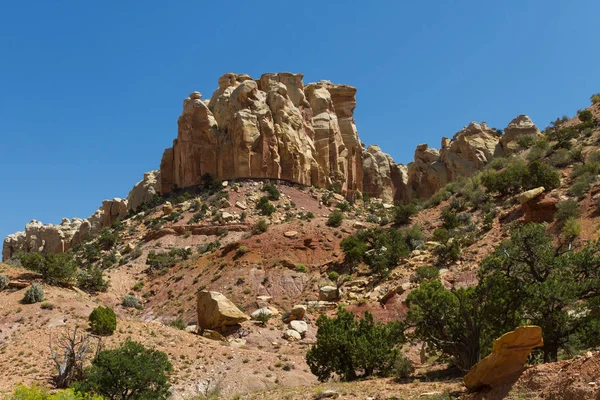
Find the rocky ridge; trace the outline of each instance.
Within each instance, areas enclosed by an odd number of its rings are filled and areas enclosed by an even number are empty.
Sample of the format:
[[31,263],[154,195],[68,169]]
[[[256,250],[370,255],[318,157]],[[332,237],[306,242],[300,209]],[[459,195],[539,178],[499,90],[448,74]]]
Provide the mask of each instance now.
[[352,201],[363,193],[390,203],[394,201],[409,202],[413,199],[426,199],[446,184],[462,176],[469,176],[482,168],[495,157],[514,152],[519,148],[519,139],[525,136],[539,135],[539,130],[527,115],[520,115],[510,122],[503,137],[484,123],[472,122],[454,135],[452,139],[443,137],[440,150],[432,149],[426,144],[417,145],[413,161],[406,166],[396,162],[376,145],[366,147],[359,139],[354,117],[357,88],[325,81],[303,85],[303,75],[283,72],[263,74],[257,81],[244,74],[226,73],[218,79],[219,86],[210,99],[204,100],[199,92],[193,92],[183,101],[183,111],[178,120],[178,134],[171,147],[164,151],[159,170],[149,172],[132,189],[126,199],[105,200],[100,208],[87,219],[64,219],[60,225],[45,225],[35,220],[26,225],[25,231],[9,235],[3,242],[2,260],[7,260],[19,251],[63,252],[136,210],[155,196],[168,194],[177,189],[198,186],[208,176],[221,180],[247,178],[283,180],[299,184],[333,188]]

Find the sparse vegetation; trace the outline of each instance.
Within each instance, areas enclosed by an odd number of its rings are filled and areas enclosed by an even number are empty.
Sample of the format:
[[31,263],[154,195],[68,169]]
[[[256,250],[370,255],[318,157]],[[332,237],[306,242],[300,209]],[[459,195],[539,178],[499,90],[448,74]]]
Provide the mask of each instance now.
[[123,307],[128,308],[134,308],[139,309],[142,307],[140,301],[135,296],[131,295],[127,295],[122,298],[122,302],[121,303]]
[[254,234],[258,234],[266,232],[268,229],[268,224],[266,220],[265,219],[261,219],[255,224],[252,230],[252,231]]
[[329,216],[327,221],[327,225],[331,227],[337,227],[341,226],[344,216],[343,212],[342,212],[338,210],[334,210]]
[[42,288],[39,284],[33,283],[27,290],[22,300],[22,304],[33,304],[44,300],[44,292]]

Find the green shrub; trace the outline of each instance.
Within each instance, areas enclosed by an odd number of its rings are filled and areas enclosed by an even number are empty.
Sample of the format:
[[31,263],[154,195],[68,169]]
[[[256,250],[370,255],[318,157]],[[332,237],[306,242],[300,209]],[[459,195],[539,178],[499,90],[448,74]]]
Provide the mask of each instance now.
[[345,212],[346,212],[350,211],[351,207],[349,203],[344,201],[337,203],[337,207],[340,211]]
[[578,201],[573,199],[563,201],[559,202],[556,206],[557,210],[555,216],[558,221],[564,223],[568,219],[572,217],[576,218],[580,215],[579,205]]
[[85,393],[94,393],[104,396],[109,399],[143,400],[147,399],[158,400],[165,400],[170,397],[169,388],[170,390],[169,376],[173,369],[166,353],[156,350],[147,348],[137,342],[129,339],[118,348],[111,350],[101,350],[93,359],[90,367],[85,369],[85,379],[74,384],[74,389]]
[[307,269],[305,265],[303,264],[296,264],[295,268],[296,272],[305,273],[307,272]]
[[379,228],[375,229],[363,230],[345,238],[340,242],[340,246],[344,252],[345,256],[345,263],[351,267],[355,267],[361,262],[365,262],[370,268],[372,273],[385,277],[398,263],[401,257],[409,256],[410,252],[409,247],[403,234],[398,229],[384,229]]
[[597,94],[593,94],[590,98],[590,102],[591,101],[593,105],[594,104],[600,103],[600,93],[595,93]]
[[117,320],[116,315],[112,308],[108,307],[99,306],[92,311],[89,316],[90,329],[93,334],[104,336],[112,335],[116,329],[117,325]]
[[345,381],[351,381],[361,377],[366,377],[376,374],[386,376],[391,372],[396,360],[400,355],[396,346],[404,341],[402,326],[397,322],[392,322],[386,325],[375,322],[372,315],[367,312],[358,322],[352,313],[340,307],[335,318],[330,318],[322,314],[317,321],[317,327],[316,344],[311,347],[307,353],[306,359],[311,371],[321,381],[327,381],[334,373]]
[[344,214],[340,211],[338,210],[334,210],[329,216],[326,224],[331,227],[340,227],[344,218]]
[[585,122],[592,121],[593,119],[593,115],[591,111],[586,109],[587,110],[583,110],[579,111],[578,116],[581,122]]
[[339,277],[340,276],[338,272],[334,271],[330,271],[332,272],[329,272],[328,277],[332,282],[337,282],[337,281]]
[[264,196],[259,199],[259,200],[257,204],[257,209],[264,215],[269,216],[273,214],[276,210],[275,206],[269,202],[269,198],[265,196]]
[[394,209],[394,223],[398,225],[404,225],[410,223],[410,218],[418,212],[415,205],[411,203],[406,205],[397,205]]
[[421,246],[424,242],[424,236],[423,231],[421,225],[415,224],[403,230],[403,234],[405,238],[406,243],[407,243],[411,250],[413,250]]
[[108,289],[109,285],[108,281],[104,279],[102,270],[97,267],[88,267],[90,268],[81,269],[77,276],[77,286],[81,289],[88,292],[104,292]]
[[134,296],[132,295],[127,295],[122,298],[122,306],[126,308],[134,308],[138,309],[142,308],[140,301]]
[[528,190],[542,186],[547,190],[552,190],[560,185],[560,176],[558,172],[548,165],[536,160],[531,162],[527,165],[521,162],[516,162],[510,165],[505,169],[499,172],[493,171],[486,171],[482,176],[482,184],[491,192],[496,192],[504,195],[512,193],[516,193],[522,190]]
[[528,148],[532,146],[535,142],[536,139],[535,136],[531,135],[527,135],[520,138],[517,142],[518,145],[522,148]]
[[575,217],[569,217],[565,222],[562,229],[562,233],[564,237],[571,241],[578,237],[581,232],[581,227],[578,221]]
[[17,256],[22,266],[27,269],[36,272],[40,272],[43,267],[44,260],[44,256],[40,253],[35,252],[29,253],[23,252],[19,252]]
[[437,267],[433,266],[421,266],[416,269],[414,274],[410,280],[415,283],[428,282],[439,278],[439,271]]
[[244,254],[248,252],[248,248],[245,246],[239,246],[236,250],[236,255],[239,257],[243,256]]
[[119,241],[119,236],[117,232],[111,232],[107,227],[101,230],[98,238],[98,242],[100,246],[103,250],[109,250]]
[[187,328],[187,324],[184,319],[180,317],[174,320],[169,323],[169,326],[175,328],[179,330],[184,330]]
[[580,176],[576,179],[568,190],[568,194],[575,197],[582,198],[589,190],[594,179],[594,177],[590,174],[587,174]]
[[44,299],[44,292],[40,285],[33,283],[28,289],[25,293],[24,298],[23,296],[22,303],[25,304],[32,304],[43,301]]
[[15,388],[12,394],[4,398],[7,400],[103,400],[103,397],[96,395],[83,394],[72,389],[65,389],[51,392],[47,388],[43,388],[34,384],[34,385],[28,387],[21,384]]
[[449,209],[446,209],[442,211],[441,218],[443,222],[442,227],[448,230],[451,230],[456,228],[460,226],[460,222],[457,214]]
[[8,277],[4,276],[5,275],[0,275],[0,291],[7,289],[9,284],[9,280]]
[[407,378],[414,372],[414,368],[412,362],[407,358],[399,354],[394,361],[392,369],[392,374],[397,380],[401,380]]
[[268,200],[275,201],[279,200],[280,198],[281,193],[273,183],[266,183],[262,186],[261,191],[266,192],[268,196]]
[[54,309],[54,305],[51,303],[47,302],[43,302],[40,306],[41,309],[46,310],[52,310]]
[[568,149],[564,148],[559,148],[551,155],[548,161],[552,166],[556,167],[563,168],[567,166],[572,163],[571,153]]
[[255,224],[252,230],[252,231],[254,234],[258,234],[266,232],[268,229],[268,224],[266,220],[265,219],[261,219]]

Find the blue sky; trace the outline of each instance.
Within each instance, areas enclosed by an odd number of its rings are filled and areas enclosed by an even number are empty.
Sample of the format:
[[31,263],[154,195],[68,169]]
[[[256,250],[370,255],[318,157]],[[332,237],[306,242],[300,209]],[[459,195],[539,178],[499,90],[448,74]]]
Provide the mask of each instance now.
[[0,6],[0,168],[2,175],[0,197],[0,237],[21,229],[32,218],[58,224],[61,217],[86,217],[99,207],[103,198],[125,197],[133,184],[142,178],[144,171],[158,168],[162,152],[175,138],[182,101],[192,90],[199,90],[207,99],[217,87],[217,78],[226,72],[248,73],[257,79],[264,72],[288,71],[305,73],[305,82],[325,79],[358,87],[358,105],[355,114],[361,140],[368,144],[378,144],[399,162],[409,163],[417,144],[425,142],[438,148],[442,136],[450,136],[474,119],[503,129],[514,116],[526,112],[542,129],[553,119],[589,105],[589,95],[600,90],[598,27],[600,4],[597,0],[409,1],[242,1],[214,2],[195,1],[95,2],[71,1],[34,1],[4,1]]

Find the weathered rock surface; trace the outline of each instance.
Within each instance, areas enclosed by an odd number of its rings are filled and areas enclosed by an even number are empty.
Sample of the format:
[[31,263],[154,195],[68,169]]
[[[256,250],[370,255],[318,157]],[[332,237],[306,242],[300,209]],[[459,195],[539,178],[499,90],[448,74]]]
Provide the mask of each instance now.
[[471,369],[464,378],[464,384],[470,390],[474,390],[486,386],[493,386],[501,383],[511,376],[523,370],[525,361],[533,349],[537,347],[543,346],[542,331],[540,327],[536,326],[521,326],[514,330],[503,335],[494,342],[492,353],[474,366]]
[[129,210],[136,210],[141,205],[151,200],[152,198],[160,193],[160,171],[154,170],[144,174],[144,179],[136,183],[127,196],[127,205]]
[[324,286],[319,289],[319,300],[324,301],[334,301],[338,299],[339,294],[338,289],[334,286]]
[[183,188],[200,184],[205,173],[219,179],[248,178],[267,178],[282,179],[304,184],[335,185],[345,192],[362,189],[362,146],[358,138],[353,116],[356,89],[346,85],[335,85],[326,80],[304,87],[301,74],[265,74],[255,81],[244,75],[229,73],[219,78],[219,86],[208,103],[202,101],[199,92],[194,92],[184,100],[183,112],[178,121],[178,135],[171,148],[166,150],[161,161],[161,193],[169,193],[174,187]]
[[408,170],[403,164],[396,164],[390,155],[383,153],[377,145],[372,145],[363,151],[363,191],[371,197],[381,198],[384,202],[402,201],[406,201],[410,200],[410,196],[407,192],[408,182]]
[[527,136],[532,136],[537,137],[541,135],[540,131],[538,128],[528,116],[522,114],[513,119],[504,130],[504,134],[501,139],[500,142],[501,147],[504,154],[510,154],[519,149],[518,140]]
[[222,294],[218,292],[206,291],[202,291],[198,293],[197,304],[198,326],[203,329],[207,329],[219,331],[229,326],[233,326],[250,319],[250,318],[241,311],[228,299]]

